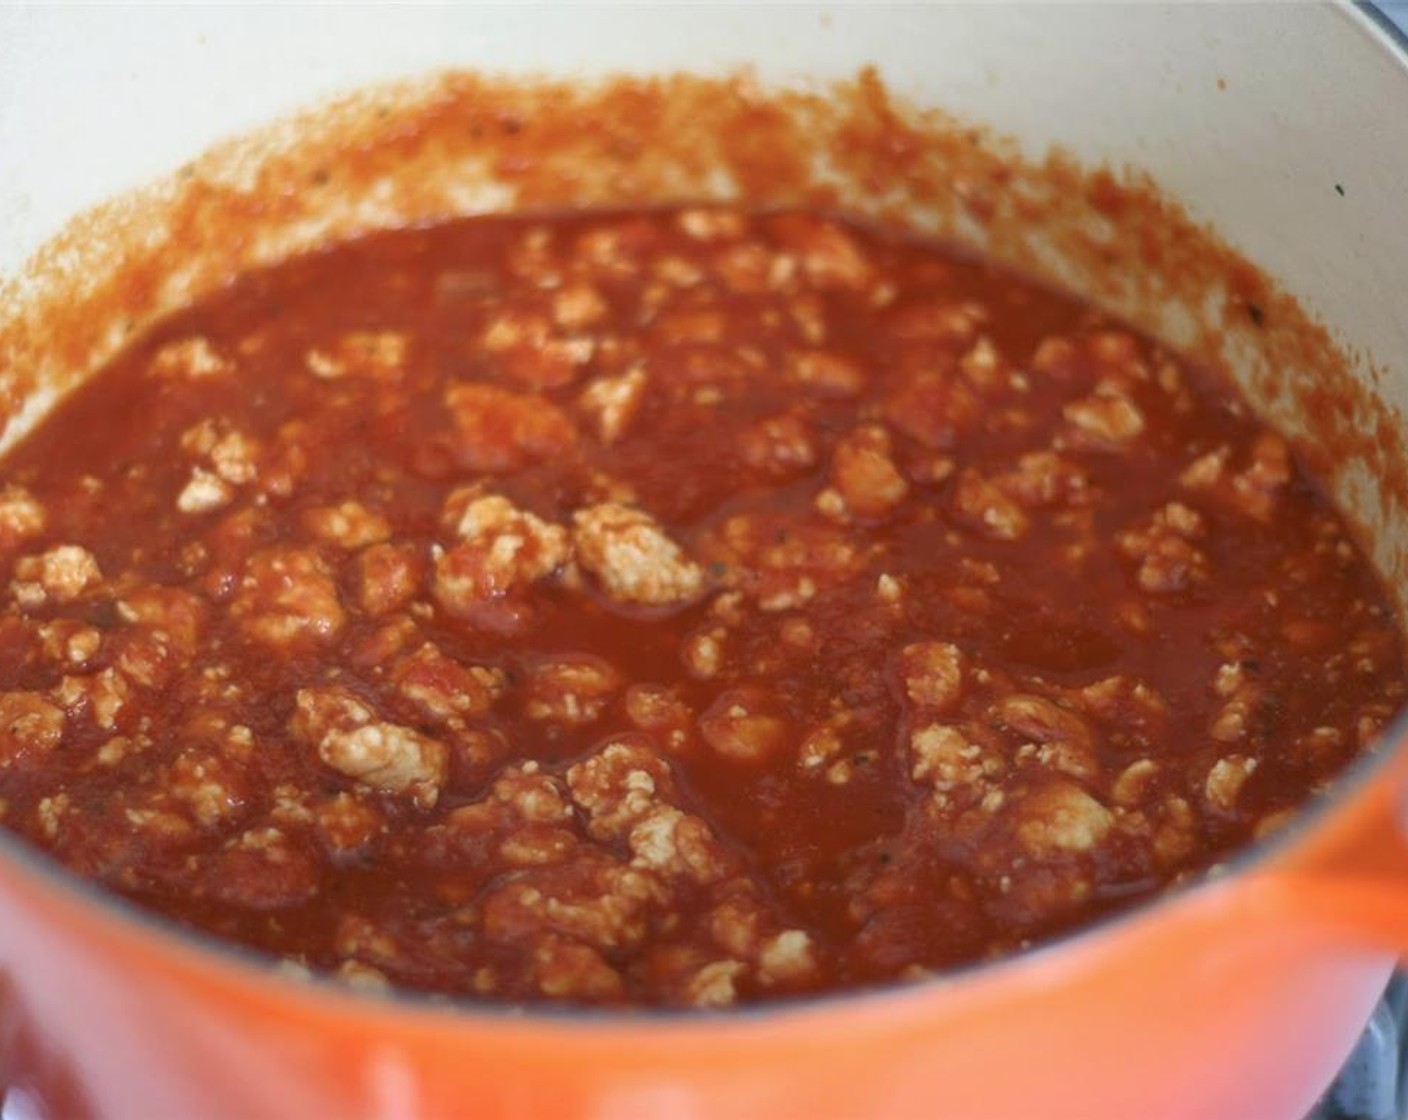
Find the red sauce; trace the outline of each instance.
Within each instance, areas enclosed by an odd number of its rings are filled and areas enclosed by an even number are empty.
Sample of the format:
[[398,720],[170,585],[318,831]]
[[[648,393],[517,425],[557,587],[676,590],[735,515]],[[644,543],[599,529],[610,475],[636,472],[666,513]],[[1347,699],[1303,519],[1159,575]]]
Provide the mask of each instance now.
[[7,824],[81,872],[185,923],[348,978],[503,1000],[715,1005],[896,979],[1013,949],[1149,895],[1274,827],[1368,745],[1402,699],[1403,647],[1385,593],[1339,517],[1290,451],[1219,381],[1078,302],[937,246],[806,214],[692,210],[473,220],[375,235],[245,277],[163,323],[74,396],[6,461],[0,532],[10,583],[0,624],[0,790]]

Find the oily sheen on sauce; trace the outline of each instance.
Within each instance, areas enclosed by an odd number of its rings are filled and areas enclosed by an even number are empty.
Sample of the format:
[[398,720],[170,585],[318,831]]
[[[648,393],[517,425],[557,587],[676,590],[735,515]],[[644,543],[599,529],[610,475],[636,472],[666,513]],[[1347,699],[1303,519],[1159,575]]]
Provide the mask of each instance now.
[[0,788],[5,824],[78,872],[184,923],[358,983],[522,1001],[714,1006],[901,979],[1021,946],[1158,891],[1277,826],[1366,748],[1403,699],[1404,651],[1388,598],[1345,526],[1290,449],[1217,380],[1079,302],[947,249],[812,213],[702,208],[481,219],[382,233],[254,274],[166,321],[67,401],[4,462],[0,538],[8,577],[0,623]]

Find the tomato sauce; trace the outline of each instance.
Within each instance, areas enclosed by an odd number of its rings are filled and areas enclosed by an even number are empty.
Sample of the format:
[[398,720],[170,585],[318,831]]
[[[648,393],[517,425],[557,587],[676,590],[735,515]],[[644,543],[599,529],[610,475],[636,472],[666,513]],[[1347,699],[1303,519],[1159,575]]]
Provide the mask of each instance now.
[[902,979],[1019,948],[1157,892],[1279,826],[1372,741],[1403,700],[1404,648],[1387,595],[1340,517],[1289,447],[1218,380],[1080,302],[953,250],[816,213],[699,208],[472,219],[377,234],[255,273],[167,320],[74,395],[3,463],[0,546],[8,580],[0,622],[0,788],[5,824],[76,870],[182,923],[348,980],[508,1001],[715,1006]]

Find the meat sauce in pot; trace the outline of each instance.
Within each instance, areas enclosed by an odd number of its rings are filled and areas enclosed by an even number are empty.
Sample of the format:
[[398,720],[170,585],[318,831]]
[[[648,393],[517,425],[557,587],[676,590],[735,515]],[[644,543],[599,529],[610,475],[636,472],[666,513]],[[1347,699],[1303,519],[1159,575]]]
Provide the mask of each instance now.
[[1404,648],[1388,595],[1321,488],[1226,384],[1086,305],[951,249],[813,212],[690,208],[474,219],[376,234],[256,273],[165,321],[70,398],[5,460],[0,498],[0,800],[4,824],[84,875],[183,923],[349,980],[505,1001],[709,1007],[897,980],[1015,950],[1196,874],[1280,824],[1371,742],[1403,700]]

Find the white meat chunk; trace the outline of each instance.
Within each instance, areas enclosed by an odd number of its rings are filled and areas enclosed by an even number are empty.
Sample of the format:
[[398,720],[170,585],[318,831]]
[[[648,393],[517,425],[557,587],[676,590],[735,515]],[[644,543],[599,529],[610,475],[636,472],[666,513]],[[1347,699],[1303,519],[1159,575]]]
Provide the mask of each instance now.
[[1065,853],[1086,853],[1101,843],[1114,824],[1114,816],[1104,805],[1073,782],[1057,781],[1030,795],[1022,802],[1018,836],[1026,851],[1037,859],[1049,858]]
[[579,405],[593,420],[598,438],[606,445],[614,444],[625,434],[639,410],[647,387],[647,376],[643,368],[634,368],[618,376],[597,378],[589,384],[579,397]]
[[0,548],[8,548],[22,541],[35,537],[43,532],[48,521],[45,507],[25,488],[16,484],[7,484],[0,488]]
[[351,692],[341,687],[300,689],[289,728],[297,738],[315,745],[319,757],[327,766],[369,787],[392,793],[409,795],[421,808],[433,807],[447,778],[449,753],[445,744],[403,725],[377,720],[369,707]]
[[25,557],[17,562],[12,589],[22,606],[38,606],[49,600],[61,603],[71,602],[102,581],[102,575],[95,557],[86,549],[77,545],[60,545],[39,555]]
[[[570,554],[568,531],[518,508],[499,494],[469,499],[455,522],[455,530],[462,542],[437,559],[434,589],[436,597],[448,609],[456,613],[469,613],[475,604],[526,587],[534,581],[546,577],[568,561]],[[452,494],[447,507],[454,509],[464,500]]]
[[582,567],[597,577],[607,594],[618,601],[649,606],[680,605],[697,597],[704,587],[703,572],[647,513],[615,503],[604,503],[583,509],[574,514],[576,554]]

